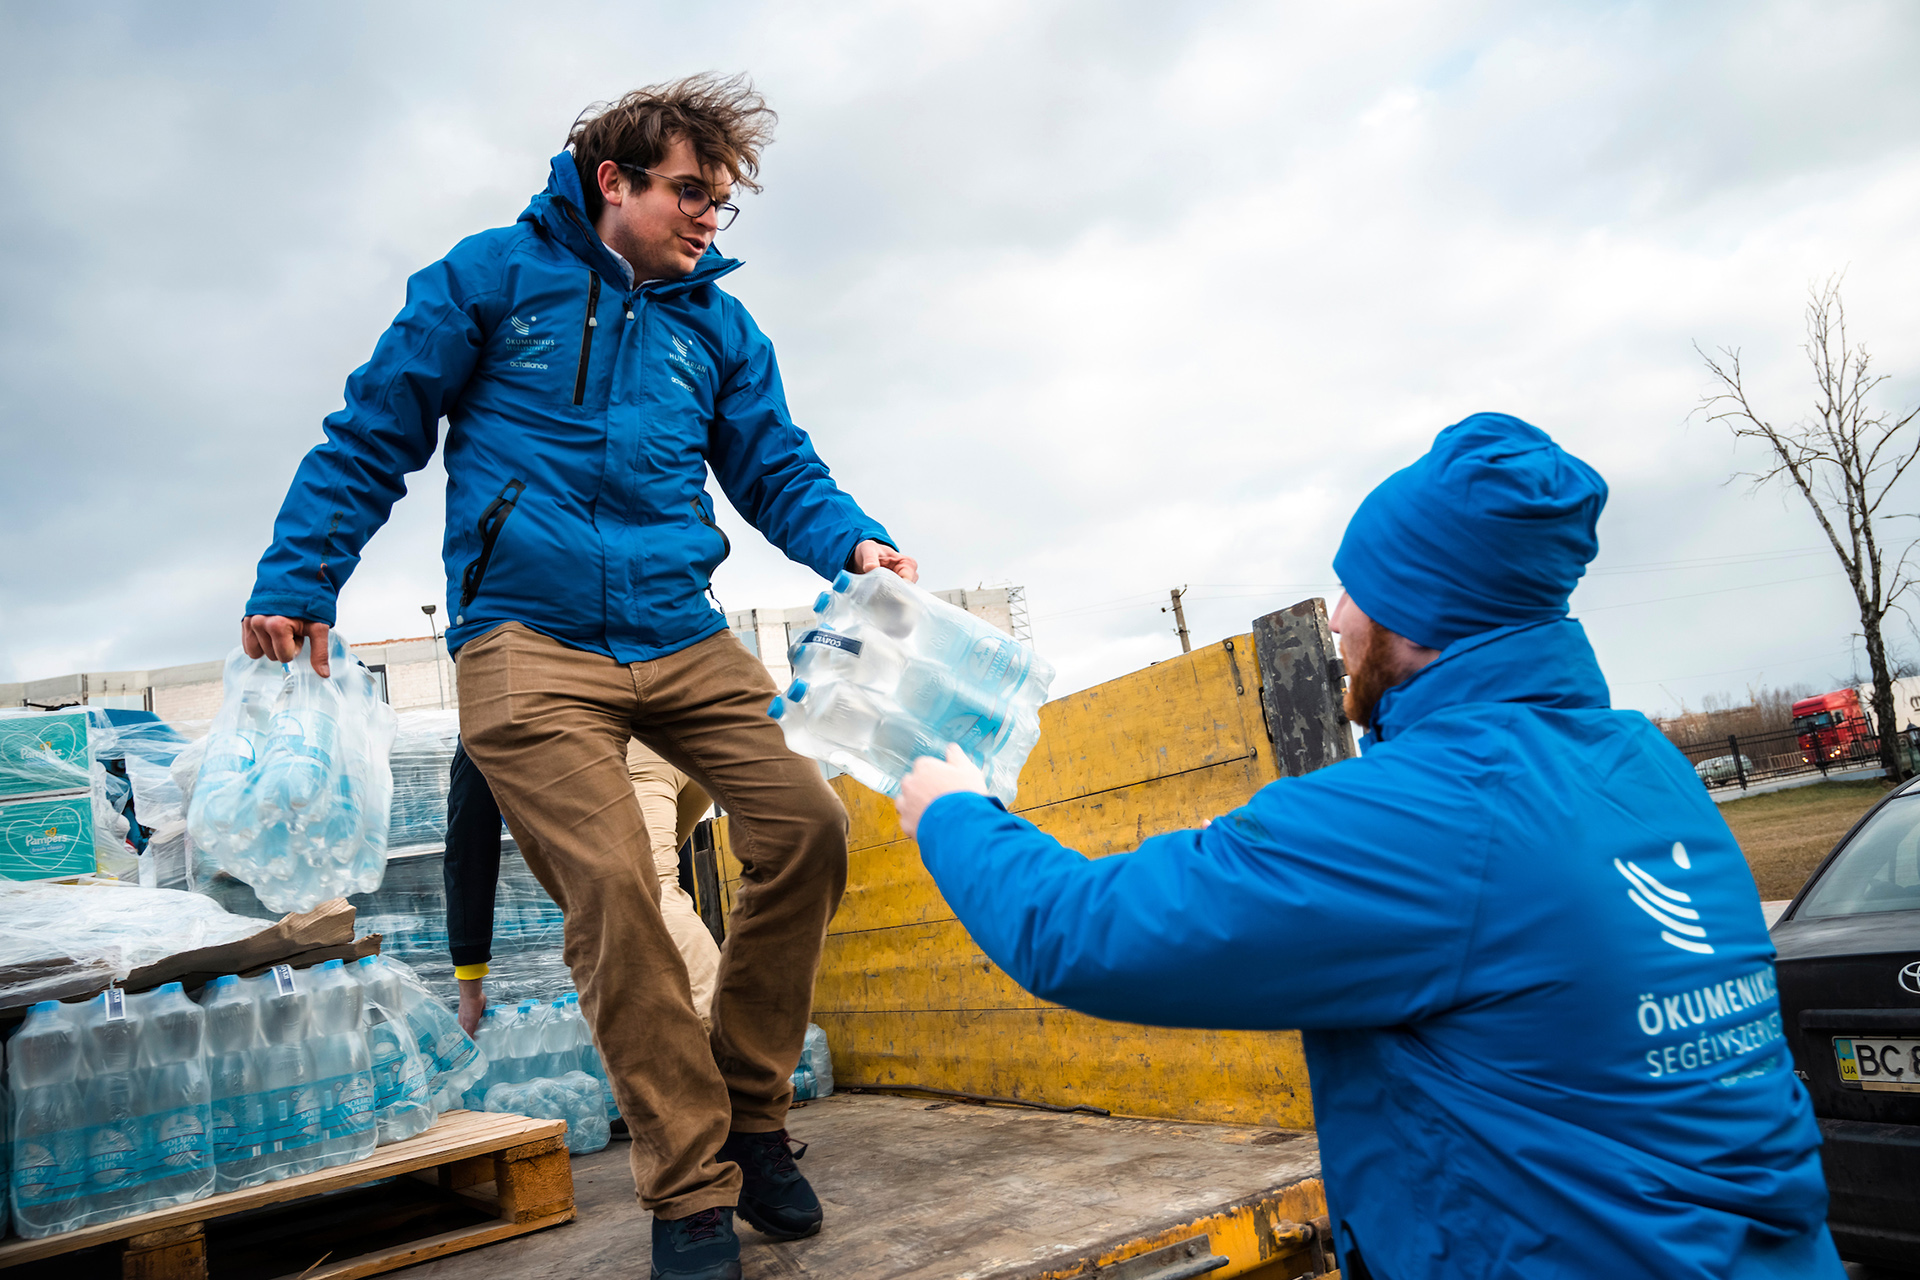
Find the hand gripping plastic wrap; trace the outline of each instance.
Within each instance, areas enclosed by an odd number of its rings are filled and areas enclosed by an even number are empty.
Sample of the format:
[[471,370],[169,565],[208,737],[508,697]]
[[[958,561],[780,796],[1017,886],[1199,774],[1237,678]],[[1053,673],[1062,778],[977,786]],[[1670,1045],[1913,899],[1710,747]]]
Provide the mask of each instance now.
[[10,1183],[18,1233],[37,1238],[193,1201],[213,1193],[215,1182],[210,1086],[205,1057],[206,1020],[202,1009],[186,998],[179,983],[169,983],[149,993],[130,995],[115,987],[82,1004],[36,1003],[8,1048],[12,1141]]
[[841,573],[815,603],[816,624],[799,635],[789,654],[796,680],[768,707],[793,751],[838,768],[879,793],[892,796],[918,756],[945,757],[948,746],[957,744],[983,770],[991,792],[1011,804],[1021,768],[1040,735],[1038,715],[1055,670],[1024,643],[882,568],[860,575]]
[[384,877],[392,790],[389,755],[396,729],[394,711],[378,698],[369,672],[349,654],[338,631],[330,633],[330,679],[313,673],[305,642],[291,665],[247,658],[238,648],[229,655],[224,672],[225,700],[206,743],[188,809],[188,835],[226,872],[250,885],[266,907],[277,912],[305,911],[333,897],[374,891]]

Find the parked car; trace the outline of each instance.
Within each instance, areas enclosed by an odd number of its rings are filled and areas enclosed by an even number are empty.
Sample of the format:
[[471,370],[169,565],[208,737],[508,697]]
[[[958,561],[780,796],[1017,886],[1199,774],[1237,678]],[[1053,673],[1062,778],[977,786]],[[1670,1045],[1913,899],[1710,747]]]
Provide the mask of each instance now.
[[1734,755],[1719,756],[1697,762],[1694,766],[1696,774],[1709,785],[1735,779],[1742,769],[1749,777],[1753,774],[1754,766],[1750,758],[1743,754],[1738,757],[1739,765],[1737,770]]
[[1823,1162],[1831,1199],[1829,1223],[1840,1252],[1847,1260],[1920,1270],[1920,870],[1920,777],[1887,795],[1843,837],[1773,926],[1783,1027],[1798,1074],[1809,1090],[1824,1141]]

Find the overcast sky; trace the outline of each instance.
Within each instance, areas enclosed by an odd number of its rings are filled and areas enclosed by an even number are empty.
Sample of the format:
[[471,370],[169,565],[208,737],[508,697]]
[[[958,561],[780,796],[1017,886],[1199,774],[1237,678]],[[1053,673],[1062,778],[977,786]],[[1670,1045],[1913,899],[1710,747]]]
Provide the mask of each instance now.
[[[1798,501],[1727,480],[1760,460],[1692,411],[1709,382],[1692,346],[1740,346],[1768,411],[1790,422],[1812,401],[1799,343],[1807,286],[1844,269],[1852,329],[1876,351],[1890,408],[1920,400],[1920,10],[1909,4],[1375,4],[1092,3],[56,5],[0,0],[0,476],[0,681],[205,660],[226,652],[292,470],[403,298],[405,278],[470,233],[515,219],[584,104],[694,70],[748,71],[782,116],[763,182],[720,247],[748,264],[726,281],[777,344],[792,409],[845,486],[919,558],[929,587],[1021,583],[1062,692],[1177,654],[1165,593],[1184,584],[1195,643],[1215,641],[1304,596],[1337,594],[1329,563],[1347,517],[1367,490],[1467,413],[1498,409],[1536,422],[1610,481],[1599,561],[1574,597],[1620,704],[1654,712],[1765,682],[1829,685],[1852,667],[1857,616],[1838,566]],[[423,633],[420,603],[441,600],[442,475],[423,471],[342,596],[340,627],[353,642]],[[722,506],[736,552],[715,581],[728,609],[802,605],[819,587]]]

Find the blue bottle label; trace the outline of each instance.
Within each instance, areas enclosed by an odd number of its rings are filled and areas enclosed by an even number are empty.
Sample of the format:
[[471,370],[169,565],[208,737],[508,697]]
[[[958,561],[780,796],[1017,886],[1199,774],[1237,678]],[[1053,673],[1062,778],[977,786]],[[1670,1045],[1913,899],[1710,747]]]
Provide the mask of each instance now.
[[815,628],[804,633],[798,639],[798,644],[814,644],[841,650],[853,656],[858,656],[863,648],[862,642],[840,634]]
[[271,972],[279,995],[292,995],[296,991],[293,971],[290,965],[283,964],[274,966]]
[[123,989],[116,987],[109,987],[103,994],[105,1002],[105,1019],[110,1020],[123,1020],[125,1016],[125,993]]

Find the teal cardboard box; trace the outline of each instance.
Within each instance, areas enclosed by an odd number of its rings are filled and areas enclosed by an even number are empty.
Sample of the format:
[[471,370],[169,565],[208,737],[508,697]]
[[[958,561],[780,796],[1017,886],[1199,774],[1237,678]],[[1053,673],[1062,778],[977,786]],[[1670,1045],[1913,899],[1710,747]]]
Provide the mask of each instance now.
[[76,710],[35,715],[0,716],[0,800],[19,796],[88,788],[90,759],[87,711]]
[[0,802],[0,876],[17,881],[90,873],[96,868],[90,793]]

